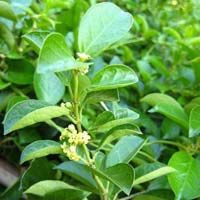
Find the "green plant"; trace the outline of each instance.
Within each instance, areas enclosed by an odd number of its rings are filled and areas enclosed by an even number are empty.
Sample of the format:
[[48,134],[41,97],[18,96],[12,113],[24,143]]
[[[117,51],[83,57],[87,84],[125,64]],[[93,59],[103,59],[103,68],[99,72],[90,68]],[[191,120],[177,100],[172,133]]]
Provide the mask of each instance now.
[[[198,199],[200,195],[199,155],[200,149],[199,141],[200,126],[199,107],[200,103],[199,92],[199,36],[200,32],[199,17],[199,0],[182,1],[178,0],[114,0],[98,4],[102,0],[71,0],[67,1],[59,0],[54,1],[50,0],[39,1],[33,0],[5,0],[0,2],[0,120],[5,124],[0,129],[0,169],[9,174],[8,162],[18,173],[14,174],[17,178],[0,173],[0,200],[17,200],[21,199],[40,200],[74,199],[95,200],[100,198],[127,200],[127,199],[180,200]],[[21,154],[21,166],[19,163]]]
[[[134,121],[140,116],[133,111],[127,108],[120,107],[117,103],[113,104],[113,113],[104,103],[104,101],[118,101],[118,88],[129,86],[137,82],[138,78],[133,70],[125,65],[119,64],[108,65],[96,72],[92,79],[87,76],[93,58],[114,45],[116,45],[126,37],[132,25],[133,21],[132,16],[111,3],[101,3],[93,6],[86,12],[81,21],[78,32],[78,51],[76,60],[73,56],[71,49],[67,47],[64,37],[58,33],[54,33],[46,34],[44,41],[39,41],[39,36],[44,33],[30,33],[25,36],[30,43],[40,49],[36,77],[56,73],[59,78],[60,76],[68,88],[69,94],[69,101],[61,104],[61,106],[55,106],[40,100],[28,100],[22,101],[14,105],[7,113],[4,120],[4,133],[7,134],[11,132],[39,122],[45,122],[56,129],[61,133],[60,138],[61,144],[55,141],[49,140],[39,140],[32,143],[23,150],[21,157],[21,163],[37,158],[53,154],[60,154],[64,160],[63,156],[67,156],[70,161],[67,161],[54,167],[55,170],[59,170],[71,176],[84,184],[85,189],[76,188],[60,181],[44,181],[35,184],[25,191],[25,193],[43,197],[47,199],[51,198],[49,194],[54,194],[56,199],[63,197],[64,194],[68,195],[72,195],[71,199],[82,199],[88,196],[92,192],[99,195],[102,200],[117,199],[118,195],[121,191],[129,195],[133,186],[151,179],[151,174],[145,178],[139,177],[134,181],[134,169],[128,164],[137,153],[144,145],[147,141],[138,136],[140,133]],[[83,121],[84,107],[88,104],[95,103],[100,102],[106,111],[99,113],[94,123]],[[64,115],[70,124],[64,128],[55,123],[52,119]],[[156,177],[165,174],[172,172],[174,168],[166,167],[161,167]],[[121,139],[112,147],[111,142],[121,137]],[[104,134],[104,136],[99,138],[99,134]]]

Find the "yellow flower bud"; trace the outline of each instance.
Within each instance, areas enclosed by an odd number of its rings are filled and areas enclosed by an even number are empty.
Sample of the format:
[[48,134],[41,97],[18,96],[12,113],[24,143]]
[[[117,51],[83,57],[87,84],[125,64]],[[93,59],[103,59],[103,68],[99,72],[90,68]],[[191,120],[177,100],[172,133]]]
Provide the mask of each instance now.
[[70,102],[66,102],[65,104],[66,108],[71,109],[72,107],[72,103]]
[[85,53],[79,53],[81,52],[77,53],[77,55],[80,61],[84,62],[90,59],[91,58],[90,55],[89,55]]

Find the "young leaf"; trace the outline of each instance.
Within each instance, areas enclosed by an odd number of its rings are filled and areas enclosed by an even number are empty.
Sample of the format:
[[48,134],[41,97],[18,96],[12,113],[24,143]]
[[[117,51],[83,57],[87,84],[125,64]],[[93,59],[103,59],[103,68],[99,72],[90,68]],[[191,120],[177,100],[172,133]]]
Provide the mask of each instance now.
[[200,131],[200,106],[197,106],[193,108],[190,113],[189,120],[189,137],[193,137],[199,135]]
[[176,196],[177,200],[185,199],[190,200],[190,199],[194,199],[200,196],[200,165],[199,161],[195,160],[192,156],[185,152],[179,151],[181,152],[176,152],[170,159],[168,165],[173,168],[177,171],[173,173],[168,175],[168,177],[169,183]]
[[122,137],[112,149],[107,156],[106,161],[106,167],[110,167],[115,165],[119,163],[127,163],[131,160],[133,159],[133,158],[143,146],[144,145],[146,141],[143,139],[137,136],[129,135],[130,136],[126,136]]
[[120,65],[120,64],[118,65],[110,65],[105,67],[99,71],[97,73],[92,80],[92,84],[90,90],[94,91],[110,89],[114,89],[131,85],[137,82],[138,80],[138,79],[134,71],[130,68],[124,65]]
[[37,69],[38,74],[39,73],[54,72],[65,71],[73,69],[80,67],[81,64],[75,61],[71,54],[71,51],[67,48],[64,37],[61,34],[57,33],[50,33],[45,39],[42,46],[40,51]]
[[44,180],[46,181],[41,181],[33,185],[28,189],[24,192],[27,194],[33,194],[39,196],[44,197],[50,193],[57,192],[63,190],[67,191],[68,196],[69,194],[69,199],[71,199],[70,196],[74,196],[77,192],[83,193],[83,191],[68,184],[64,182],[56,180]]
[[25,127],[36,123],[41,122],[64,115],[68,115],[69,111],[68,109],[59,107],[60,106],[53,106],[43,101],[37,100],[26,100],[18,103],[13,106],[6,114],[4,120],[4,134],[7,134],[15,130],[20,129]]
[[59,102],[63,96],[65,91],[65,87],[64,86],[58,77],[53,73],[49,72],[50,73],[41,74],[35,73],[34,78],[34,87],[37,97],[39,100],[43,100],[51,104],[55,104]]
[[149,111],[154,112],[158,112],[164,115],[170,119],[181,125],[183,127],[187,129],[188,129],[188,117],[185,112],[183,108],[181,106],[176,100],[169,96],[164,94],[154,93],[152,94],[150,94],[141,99],[142,102],[145,102],[152,106],[154,106],[154,108]]
[[108,2],[103,2],[105,3],[100,3],[93,6],[86,12],[81,21],[79,29],[78,38],[79,51],[86,53],[92,56],[96,56],[113,44],[123,38],[130,29],[132,25],[133,21],[132,17],[129,13],[125,12],[115,5]]
[[60,143],[50,140],[39,140],[32,143],[27,146],[26,146],[21,155],[20,162],[21,164],[29,160],[31,160],[35,158],[43,157],[52,154],[61,154],[62,152],[61,146]]

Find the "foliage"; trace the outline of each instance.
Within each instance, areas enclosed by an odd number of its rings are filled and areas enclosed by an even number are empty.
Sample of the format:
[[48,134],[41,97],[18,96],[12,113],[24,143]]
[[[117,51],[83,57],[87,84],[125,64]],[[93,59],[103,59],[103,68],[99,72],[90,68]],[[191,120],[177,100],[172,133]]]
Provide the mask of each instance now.
[[103,2],[95,0],[19,1],[12,0],[6,1],[0,0],[0,102],[1,120],[3,124],[0,145],[1,157],[14,165],[18,170],[24,169],[17,182],[7,188],[0,187],[1,194],[0,198],[4,200],[8,199],[17,200],[21,199],[40,200],[72,199],[81,200],[100,199],[104,200],[129,199],[187,200],[200,198],[199,186],[200,118],[200,98],[199,87],[200,75],[199,66],[200,62],[199,51],[200,37],[199,12],[200,4],[198,0],[181,1],[177,0],[115,0]]

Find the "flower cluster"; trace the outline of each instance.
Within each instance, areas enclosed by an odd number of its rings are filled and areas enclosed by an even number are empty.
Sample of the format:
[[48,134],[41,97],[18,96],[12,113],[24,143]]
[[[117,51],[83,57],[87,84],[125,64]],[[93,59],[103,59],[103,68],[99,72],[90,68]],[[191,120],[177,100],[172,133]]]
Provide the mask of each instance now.
[[76,146],[74,145],[68,146],[66,142],[64,142],[61,146],[61,147],[63,150],[63,152],[67,155],[70,160],[74,160],[77,161],[81,158],[80,157],[77,153],[76,150]]
[[80,132],[78,132],[73,124],[70,124],[69,126],[62,131],[60,138],[61,141],[64,141],[60,148],[62,148],[64,153],[70,158],[68,159],[75,160],[79,160],[80,158],[80,156],[78,155],[76,150],[78,145],[80,145],[87,144],[89,141],[91,137],[90,136],[86,131]]
[[87,74],[89,70],[89,66],[87,65],[82,67],[81,67],[77,70],[79,71],[81,75],[83,75]]
[[[90,55],[89,55],[85,53],[79,53],[81,52],[77,53],[78,60],[82,62],[85,62],[89,60],[90,59],[91,59]],[[89,69],[89,64],[85,63],[85,65],[77,69],[78,70],[80,74],[84,75],[88,73]]]

